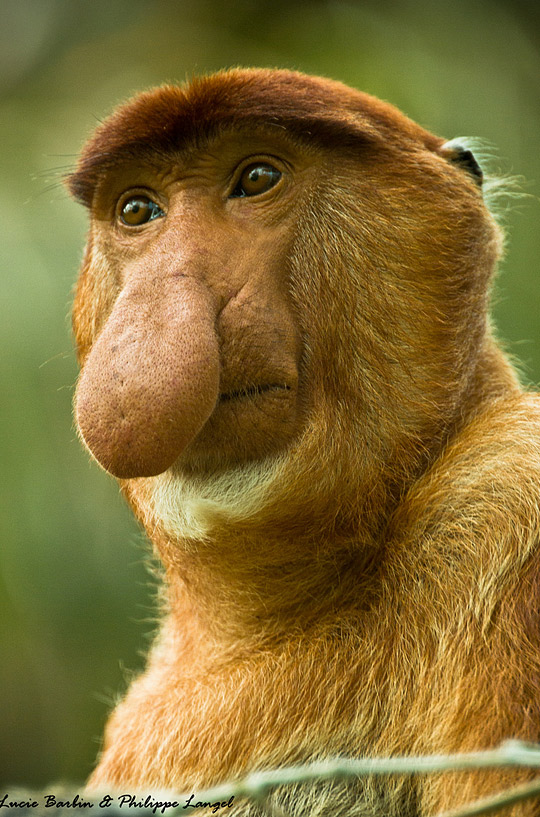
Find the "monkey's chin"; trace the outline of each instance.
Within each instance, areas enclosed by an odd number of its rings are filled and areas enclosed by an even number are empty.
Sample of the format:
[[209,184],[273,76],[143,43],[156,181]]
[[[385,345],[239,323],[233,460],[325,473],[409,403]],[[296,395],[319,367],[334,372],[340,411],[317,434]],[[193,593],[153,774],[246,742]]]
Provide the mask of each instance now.
[[273,384],[263,387],[254,387],[240,391],[232,391],[221,395],[212,414],[199,433],[185,449],[172,467],[173,471],[187,475],[215,474],[241,465],[273,456],[286,448],[300,431],[300,421],[296,389]]

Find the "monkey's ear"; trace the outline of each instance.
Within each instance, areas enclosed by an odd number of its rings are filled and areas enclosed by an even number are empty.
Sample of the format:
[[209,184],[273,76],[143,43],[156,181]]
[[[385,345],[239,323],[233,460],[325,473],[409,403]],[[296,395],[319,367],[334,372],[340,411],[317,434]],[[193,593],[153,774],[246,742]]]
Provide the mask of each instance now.
[[446,142],[441,146],[440,150],[443,156],[453,163],[461,167],[471,175],[476,183],[480,186],[482,185],[483,177],[482,169],[476,160],[472,151],[467,146],[462,144],[459,139]]

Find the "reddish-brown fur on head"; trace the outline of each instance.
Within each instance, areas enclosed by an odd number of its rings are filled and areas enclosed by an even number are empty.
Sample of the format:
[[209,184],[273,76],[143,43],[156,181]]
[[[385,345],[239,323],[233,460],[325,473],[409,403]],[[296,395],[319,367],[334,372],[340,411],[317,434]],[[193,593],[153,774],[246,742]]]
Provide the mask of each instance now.
[[[334,753],[381,754],[480,748],[505,736],[539,737],[538,706],[522,687],[523,672],[532,672],[538,697],[538,664],[521,623],[534,595],[532,578],[519,582],[520,569],[537,576],[539,404],[521,394],[512,371],[491,337],[487,315],[489,282],[500,252],[500,234],[482,199],[479,170],[471,155],[424,131],[389,105],[332,81],[286,71],[236,70],[139,95],[112,114],[86,146],[68,186],[93,216],[74,308],[74,326],[82,368],[76,399],[78,428],[98,462],[117,477],[168,570],[169,606],[149,667],[112,716],[104,753],[91,784],[190,788],[260,767]],[[415,800],[420,815],[463,799],[449,779],[339,789],[348,816],[362,798],[374,814],[398,814]],[[332,790],[323,786],[295,794],[294,815],[332,813]],[[236,195],[245,169],[264,163],[282,175],[259,195]],[[125,202],[143,195],[159,215],[136,227],[121,221]],[[469,795],[491,790],[490,775],[467,778],[461,790]],[[504,659],[508,668],[504,678],[488,670]]]

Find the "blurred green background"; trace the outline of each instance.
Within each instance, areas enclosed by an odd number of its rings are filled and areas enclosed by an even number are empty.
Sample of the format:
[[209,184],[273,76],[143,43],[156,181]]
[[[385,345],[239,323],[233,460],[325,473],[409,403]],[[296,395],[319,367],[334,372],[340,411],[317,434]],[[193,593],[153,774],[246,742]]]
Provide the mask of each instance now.
[[524,197],[508,212],[509,245],[497,288],[495,313],[498,330],[520,362],[527,382],[540,381],[540,282],[536,266],[540,251],[539,207],[540,171],[540,24],[535,0],[495,0],[328,2],[232,0],[0,0],[0,252],[2,279],[0,432],[2,465],[0,575],[0,787],[15,783],[37,786],[59,780],[82,781],[91,768],[108,708],[131,674],[140,667],[154,618],[152,582],[145,566],[146,546],[111,480],[90,463],[76,439],[71,420],[71,396],[76,374],[68,317],[71,291],[84,244],[86,214],[68,199],[61,183],[84,139],[117,102],[140,89],[166,81],[180,81],[191,74],[236,65],[282,66],[332,76],[391,101],[426,127],[448,138],[465,134],[483,137],[496,147],[498,170],[524,176]]

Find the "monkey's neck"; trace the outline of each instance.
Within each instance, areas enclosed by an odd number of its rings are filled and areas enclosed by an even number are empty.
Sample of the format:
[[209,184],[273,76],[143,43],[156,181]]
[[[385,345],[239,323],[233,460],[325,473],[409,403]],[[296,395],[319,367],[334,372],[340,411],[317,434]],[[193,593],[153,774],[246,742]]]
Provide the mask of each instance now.
[[215,639],[227,642],[254,638],[260,642],[266,636],[273,639],[333,618],[336,609],[344,610],[354,607],[357,611],[369,605],[376,585],[377,556],[381,546],[371,534],[349,538],[342,534],[329,543],[306,540],[292,533],[289,539],[283,534],[277,539],[270,535],[253,538],[245,535],[220,537],[219,541],[186,544],[161,536],[154,540],[166,570],[172,616],[184,626],[186,617],[196,621],[198,627]]
[[245,582],[232,581],[226,576],[206,576],[198,572],[197,579],[201,592],[193,593],[193,584],[173,578],[171,585],[172,612],[175,619],[180,622],[182,614],[188,611],[212,638],[222,642],[252,641],[263,644],[266,639],[273,642],[288,638],[295,633],[336,623],[335,617],[338,610],[341,617],[367,610],[371,607],[377,579],[368,579],[375,570],[375,559],[369,566],[359,558],[338,564],[338,559],[325,562],[321,560],[316,566],[298,563],[273,571],[266,571],[264,577],[254,579],[253,575]]

